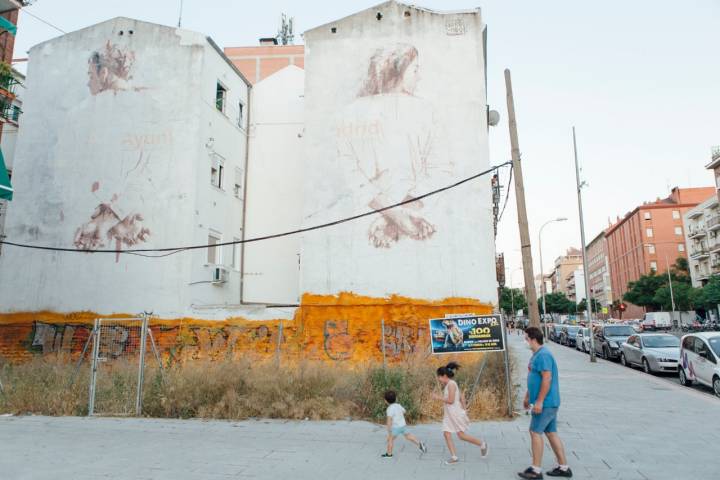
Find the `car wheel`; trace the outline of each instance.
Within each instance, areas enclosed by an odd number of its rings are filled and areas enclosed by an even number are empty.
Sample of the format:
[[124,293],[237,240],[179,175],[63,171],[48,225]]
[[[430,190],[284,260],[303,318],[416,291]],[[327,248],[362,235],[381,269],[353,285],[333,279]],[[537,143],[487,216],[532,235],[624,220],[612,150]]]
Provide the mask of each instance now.
[[688,379],[682,367],[679,367],[679,380],[681,384],[681,385],[686,386],[688,387],[692,385],[692,381]]
[[650,367],[649,363],[646,358],[643,358],[642,361],[643,369],[645,373],[652,374],[653,372]]
[[621,353],[620,360],[621,365],[626,367],[630,367],[630,364],[627,362],[626,357],[624,353]]
[[713,380],[713,389],[716,396],[720,398],[720,376],[716,375]]

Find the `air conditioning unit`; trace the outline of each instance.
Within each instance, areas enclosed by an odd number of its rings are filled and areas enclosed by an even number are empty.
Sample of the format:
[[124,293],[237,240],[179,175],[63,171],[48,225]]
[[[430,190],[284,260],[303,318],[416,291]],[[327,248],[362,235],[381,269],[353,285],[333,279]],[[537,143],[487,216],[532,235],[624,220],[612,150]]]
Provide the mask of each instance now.
[[221,285],[227,282],[229,273],[227,268],[220,266],[214,266],[212,269],[212,284],[217,285]]

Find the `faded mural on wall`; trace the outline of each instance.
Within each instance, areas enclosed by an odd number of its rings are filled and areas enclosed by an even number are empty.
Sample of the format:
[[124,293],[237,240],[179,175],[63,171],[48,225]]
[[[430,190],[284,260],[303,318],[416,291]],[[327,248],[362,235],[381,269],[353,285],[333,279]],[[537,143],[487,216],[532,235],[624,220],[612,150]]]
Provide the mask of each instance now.
[[135,60],[134,52],[126,51],[108,41],[105,45],[103,49],[93,52],[88,61],[88,86],[92,95],[97,95],[102,92],[109,91],[116,92],[129,89],[132,77],[131,73]]
[[[368,62],[367,72],[354,101],[344,109],[337,125],[337,148],[341,163],[349,169],[353,178],[348,178],[348,185],[361,196],[364,204],[374,210],[409,199],[423,193],[430,180],[439,173],[452,173],[452,162],[442,158],[438,143],[437,124],[432,103],[416,95],[420,74],[420,54],[414,46],[402,42],[375,50]],[[367,233],[370,244],[377,248],[389,248],[403,239],[423,241],[432,237],[437,230],[436,223],[428,217],[425,204],[420,200],[381,213],[371,224]]]

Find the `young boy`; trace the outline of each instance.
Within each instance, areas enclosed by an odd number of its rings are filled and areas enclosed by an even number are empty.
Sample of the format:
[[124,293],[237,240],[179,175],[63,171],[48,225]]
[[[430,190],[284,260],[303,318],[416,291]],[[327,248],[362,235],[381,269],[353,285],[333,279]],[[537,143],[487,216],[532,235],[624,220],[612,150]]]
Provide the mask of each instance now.
[[393,458],[393,446],[395,437],[402,435],[409,441],[416,445],[422,453],[427,453],[427,446],[407,431],[406,424],[404,416],[405,410],[400,404],[396,403],[396,391],[389,390],[385,392],[384,397],[388,407],[386,412],[387,420],[387,432],[388,432],[386,453],[381,456],[384,458]]

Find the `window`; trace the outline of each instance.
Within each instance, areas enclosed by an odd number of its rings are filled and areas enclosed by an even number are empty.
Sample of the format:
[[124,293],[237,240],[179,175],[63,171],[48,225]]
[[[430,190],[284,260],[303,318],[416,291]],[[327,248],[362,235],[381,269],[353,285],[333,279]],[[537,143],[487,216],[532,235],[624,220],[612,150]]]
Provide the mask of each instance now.
[[685,250],[685,245],[681,243],[677,245],[678,252],[684,252]]
[[217,188],[221,189],[223,188],[224,172],[224,163],[223,158],[217,155],[213,155],[211,163],[211,184]]
[[227,95],[227,89],[218,81],[216,89],[216,106],[217,110],[224,113],[225,111],[225,107]]
[[13,105],[12,107],[11,120],[17,122],[18,122],[20,114],[22,113],[20,107],[16,105]]
[[233,189],[234,196],[237,198],[242,198],[242,181],[243,177],[242,173],[242,169],[236,167],[235,172],[235,177]]
[[672,218],[678,220],[676,219],[680,219],[680,214],[679,210],[673,210],[672,213]]
[[695,337],[689,336],[683,340],[683,344],[682,347],[683,349],[692,351],[693,350],[694,340]]
[[644,213],[644,219],[647,220],[651,220],[651,212],[647,211],[645,212]]
[[[241,244],[235,242],[232,246],[232,265],[235,270],[240,271],[240,250]],[[241,240],[237,238],[234,238],[233,241],[238,242]]]
[[240,128],[244,128],[244,104],[241,100],[238,105],[238,125]]
[[657,262],[655,261],[651,261],[650,264],[650,269],[653,271],[657,272],[658,268],[657,267]]
[[208,235],[208,243],[206,243],[212,247],[207,248],[207,263],[211,265],[217,265],[221,264],[221,248],[213,245],[221,244],[221,236],[218,232],[211,231]]
[[647,245],[648,249],[648,253],[650,254],[654,254],[656,253],[655,246],[654,244],[649,244]]
[[674,230],[675,234],[675,235],[682,236],[683,234],[682,227],[678,226],[676,226]]
[[648,238],[652,238],[653,236],[653,229],[651,228],[647,228],[646,231],[646,235]]

